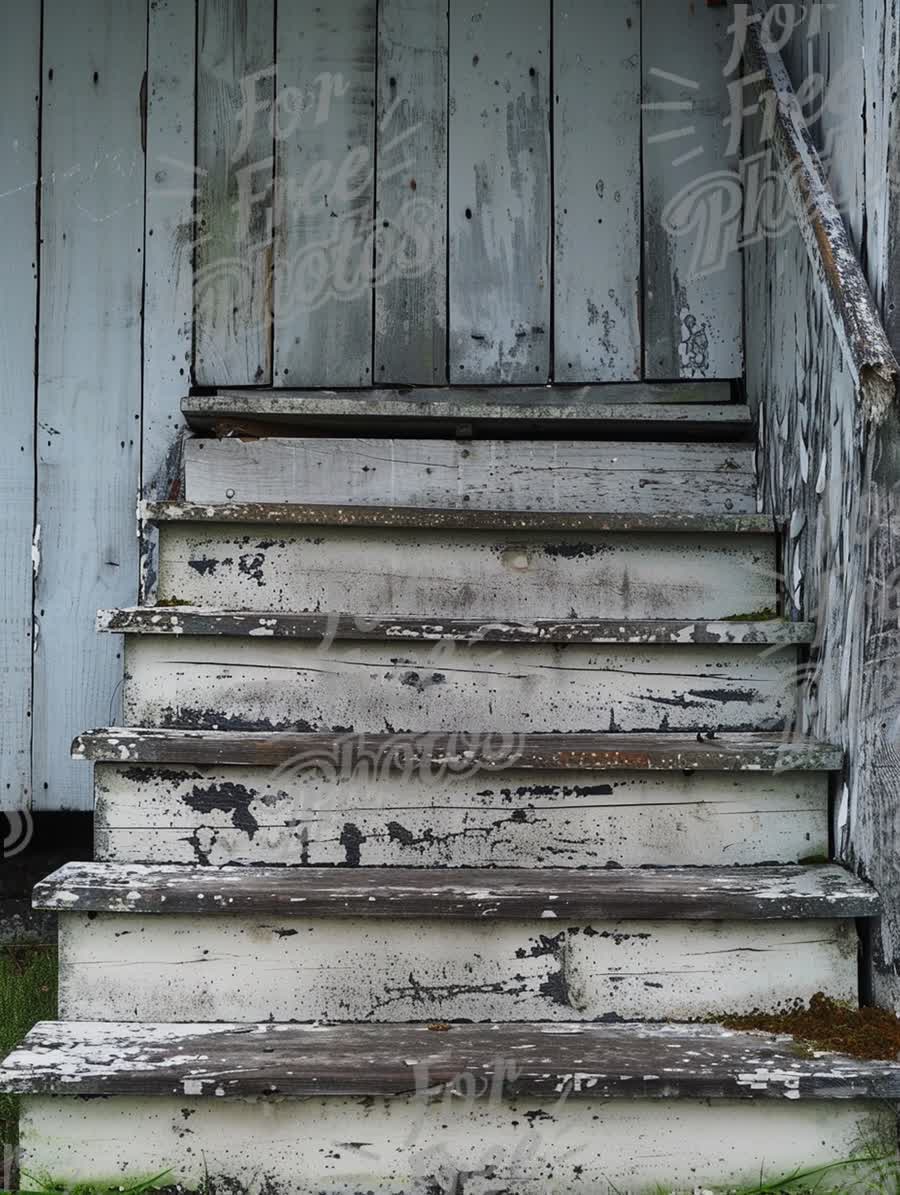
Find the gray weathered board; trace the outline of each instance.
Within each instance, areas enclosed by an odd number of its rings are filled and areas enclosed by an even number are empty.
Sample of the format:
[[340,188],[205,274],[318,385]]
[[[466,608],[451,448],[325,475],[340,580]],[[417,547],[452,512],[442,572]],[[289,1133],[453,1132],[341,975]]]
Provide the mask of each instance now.
[[900,1068],[896,1062],[857,1060],[826,1052],[807,1058],[788,1037],[734,1032],[715,1025],[588,1025],[525,1023],[486,1026],[346,1025],[97,1023],[79,1024],[41,1022],[4,1062],[3,1081],[16,1094],[93,1095],[216,1095],[253,1099],[277,1092],[279,1096],[403,1096],[412,1091],[459,1092],[467,1075],[476,1081],[471,1092],[486,1098],[492,1092],[508,1099],[543,1096],[558,1103],[563,1091],[573,1100],[627,1099],[776,1100],[778,1116],[785,1117],[787,1095],[803,1100],[900,1099]]
[[276,136],[276,193],[274,295],[274,376],[278,385],[366,385],[371,379],[373,315],[372,275],[375,168],[376,0],[295,0],[278,6],[276,58],[279,94],[284,101],[278,106]]
[[[627,531],[641,521],[626,515],[612,534],[589,527],[618,520],[585,516],[586,530],[552,530],[553,515],[507,518],[493,514],[481,520],[484,530],[460,531],[446,515],[430,529],[428,518],[417,512],[368,512],[363,508],[344,507],[328,513],[338,525],[325,525],[315,517],[304,525],[303,514],[280,508],[281,518],[268,523],[251,507],[248,523],[217,523],[215,507],[206,523],[195,506],[194,520],[161,523],[158,600],[173,604],[267,612],[350,612],[359,617],[409,616],[514,621],[549,618],[662,619],[756,619],[777,606],[775,537],[755,515],[713,522],[726,533],[681,532],[664,517],[647,519],[652,530]],[[457,526],[478,522],[473,511],[452,511]],[[555,521],[578,526],[579,516],[562,516]],[[515,529],[534,522],[537,531]]]
[[552,274],[550,243],[551,183],[550,113],[551,59],[551,0],[454,0],[450,8],[449,221],[449,375],[452,383],[544,383],[550,376]]
[[792,648],[763,650],[756,646],[443,643],[320,642],[251,637],[130,636],[126,643],[124,714],[128,726],[342,733],[490,731],[513,734],[531,729],[556,733],[690,731],[714,732],[789,731],[796,716],[797,653]]
[[[651,910],[637,918],[611,913],[581,917],[550,891],[542,915],[521,914],[495,921],[489,904],[465,920],[447,920],[444,901],[429,897],[428,873],[418,872],[423,888],[418,914],[398,917],[377,895],[362,917],[335,915],[319,901],[307,902],[299,883],[293,903],[256,911],[235,895],[225,907],[216,902],[212,916],[179,912],[177,896],[147,916],[135,905],[127,914],[60,912],[60,1014],[65,1020],[86,1021],[297,1021],[354,1022],[563,1020],[686,1020],[776,1007],[823,992],[840,1001],[857,999],[858,939],[853,920],[838,920],[840,903],[822,919],[731,920],[725,907],[706,920],[657,919]],[[197,888],[201,909],[216,896],[216,869],[186,869]],[[374,870],[378,890],[391,888],[394,871]],[[488,888],[501,872],[477,873]],[[331,868],[329,874],[359,876],[363,873]],[[593,873],[567,873],[589,884]]]
[[76,7],[61,0],[46,0],[44,7],[41,236],[37,427],[37,570],[35,600],[37,639],[34,662],[34,783],[36,808],[90,808],[90,788],[68,759],[64,741],[84,725],[116,716],[122,664],[115,649],[98,641],[92,630],[97,607],[129,600],[136,590],[137,550],[134,502],[139,487],[144,173],[140,100],[146,61],[147,0],[87,0]]
[[554,378],[561,382],[613,381],[641,377],[641,0],[558,0],[553,6],[554,103],[553,108],[554,191]]
[[194,167],[196,32],[197,5],[180,0],[154,0],[149,4],[146,97],[146,143],[147,169],[145,198],[142,450],[142,494],[149,499],[178,498],[178,452],[182,427],[178,403],[191,376],[193,349],[193,247],[195,228],[193,205],[196,183]]
[[559,735],[545,733],[504,736],[482,731],[474,733],[399,735],[315,734],[113,727],[80,734],[72,746],[73,758],[124,763],[170,763],[267,766],[292,769],[368,766],[374,761],[390,776],[396,768],[401,774],[435,767],[457,771],[556,770],[775,772],[838,770],[844,760],[840,748],[807,739],[761,734],[694,735],[671,732],[652,735],[581,734]]
[[35,332],[37,308],[37,196],[41,54],[40,5],[29,3],[10,6],[3,14],[8,27],[0,49],[0,148],[3,184],[0,199],[0,230],[4,275],[0,295],[0,404],[4,441],[0,475],[0,561],[0,724],[3,728],[3,748],[0,754],[0,809],[23,809],[31,803],[32,614],[32,539],[34,528],[34,456]]
[[727,84],[737,81],[737,74],[725,74],[735,41],[728,29],[734,18],[732,7],[703,5],[695,0],[642,0],[643,123],[645,376],[658,379],[717,377],[740,377],[743,371],[742,318],[742,264],[738,244],[742,198],[737,168],[740,147],[729,146],[732,109]]
[[[273,135],[270,128],[275,64],[274,27],[275,0],[198,0],[196,139],[197,194],[196,199],[195,348],[194,372],[197,382],[210,385],[228,377],[233,385],[268,384],[272,382],[272,233]],[[248,90],[263,112],[250,120],[241,120]]]
[[374,379],[404,384],[435,385],[447,381],[447,202],[448,180],[448,0],[382,0],[378,13],[378,170],[376,184],[376,215]]
[[185,445],[185,498],[192,503],[252,502],[369,505],[517,510],[600,511],[631,513],[678,511],[695,514],[729,512],[750,514],[756,511],[756,483],[751,445],[665,444],[571,441],[476,441],[269,437],[259,440],[194,438]]
[[433,768],[422,775],[363,768],[347,773],[337,785],[328,769],[97,763],[95,770],[95,856],[102,861],[123,862],[264,865],[454,867],[606,867],[751,865],[828,856],[828,775],[823,772],[606,773],[548,771],[538,775],[513,766],[499,773]]

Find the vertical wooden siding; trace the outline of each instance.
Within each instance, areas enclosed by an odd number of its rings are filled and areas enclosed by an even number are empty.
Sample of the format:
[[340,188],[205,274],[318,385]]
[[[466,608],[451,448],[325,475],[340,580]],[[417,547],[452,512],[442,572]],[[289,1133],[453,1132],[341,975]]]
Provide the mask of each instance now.
[[37,641],[34,674],[34,803],[36,807],[90,807],[90,777],[68,758],[68,743],[84,724],[105,722],[118,714],[120,673],[119,644],[106,644],[93,632],[97,608],[135,600],[137,562],[135,516],[141,441],[141,327],[144,177],[140,99],[146,61],[147,0],[44,0],[42,176],[36,524],[40,530],[40,564],[36,584]]
[[0,754],[0,809],[18,809],[29,804],[31,792],[32,618],[32,542],[34,507],[34,341],[37,295],[37,198],[40,67],[40,4],[25,3],[17,7],[17,18],[0,45],[0,232],[2,239],[3,280],[0,292],[0,393],[4,446],[0,468],[0,723],[3,748]]

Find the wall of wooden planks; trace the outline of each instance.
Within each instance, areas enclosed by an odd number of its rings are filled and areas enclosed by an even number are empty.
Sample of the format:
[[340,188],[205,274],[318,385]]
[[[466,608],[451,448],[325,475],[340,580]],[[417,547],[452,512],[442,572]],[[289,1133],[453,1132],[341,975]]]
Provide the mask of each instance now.
[[641,378],[732,378],[742,374],[740,258],[735,251],[714,279],[694,272],[676,232],[654,233],[660,209],[683,187],[726,164],[717,130],[727,15],[686,0],[526,0],[337,0],[326,9],[303,0],[80,0],[23,0],[9,7],[0,78],[0,235],[6,272],[0,304],[0,398],[6,435],[0,471],[0,718],[0,807],[89,808],[88,772],[67,758],[74,733],[119,718],[122,664],[116,641],[94,635],[95,609],[135,603],[137,595],[136,496],[178,498],[179,401],[189,384],[342,386],[625,381]]
[[[900,716],[900,622],[897,617],[900,576],[900,419],[896,402],[881,426],[868,423],[795,223],[788,221],[782,236],[762,239],[746,252],[747,338],[762,351],[748,354],[747,390],[759,417],[761,477],[766,508],[784,514],[790,530],[784,563],[785,587],[796,608],[819,624],[814,666],[804,675],[806,730],[846,749],[846,770],[834,803],[837,851],[882,892],[886,912],[873,936],[867,962],[871,998],[900,1012]],[[813,127],[846,228],[864,268],[895,352],[900,351],[900,143],[898,137],[900,6],[896,0],[864,0],[856,5],[814,5],[783,51],[796,89],[805,79],[819,117]],[[746,131],[759,144],[756,119]]]

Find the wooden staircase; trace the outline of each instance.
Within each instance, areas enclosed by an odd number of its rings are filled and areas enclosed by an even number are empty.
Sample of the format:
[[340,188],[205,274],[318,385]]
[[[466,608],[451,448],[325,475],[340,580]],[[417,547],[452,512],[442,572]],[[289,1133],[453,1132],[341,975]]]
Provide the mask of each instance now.
[[777,525],[758,513],[748,411],[696,386],[654,389],[653,403],[598,406],[589,392],[549,392],[541,409],[523,392],[432,394],[223,393],[189,400],[183,501],[146,508],[143,605],[99,614],[100,630],[125,637],[125,725],[81,735],[73,750],[96,767],[96,862],[66,866],[36,888],[35,904],[60,914],[60,1024],[40,1024],[4,1065],[0,1087],[23,1094],[23,1169],[57,1181],[146,1178],[216,1191],[404,1195],[682,1190],[744,1182],[857,1157],[860,1141],[883,1136],[900,1092],[900,1065],[824,1056],[786,1038],[728,1032],[715,1019],[825,994],[858,1001],[858,923],[879,915],[878,893],[830,861],[830,775],[841,768],[841,751],[797,736],[797,678],[816,629],[783,616]]

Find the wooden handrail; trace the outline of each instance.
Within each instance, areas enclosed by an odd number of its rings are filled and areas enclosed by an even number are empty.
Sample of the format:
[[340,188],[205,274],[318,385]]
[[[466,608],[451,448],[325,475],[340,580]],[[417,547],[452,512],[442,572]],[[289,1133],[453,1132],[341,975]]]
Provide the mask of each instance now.
[[765,11],[759,0],[753,0],[754,19],[749,22],[745,52],[746,69],[755,82],[761,105],[772,104],[772,142],[805,245],[847,365],[853,377],[864,414],[870,423],[879,424],[886,418],[896,395],[900,370],[870,290],[834,198],[828,178],[810,133],[781,54],[766,43],[763,34]]

